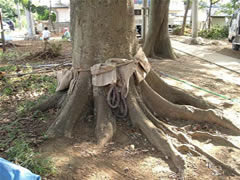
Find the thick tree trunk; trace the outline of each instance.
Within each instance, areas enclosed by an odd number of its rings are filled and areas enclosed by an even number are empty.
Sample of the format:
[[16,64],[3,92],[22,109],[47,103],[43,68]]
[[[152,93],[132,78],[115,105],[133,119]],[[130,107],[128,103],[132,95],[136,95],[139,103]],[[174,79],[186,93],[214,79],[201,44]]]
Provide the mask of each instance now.
[[184,32],[186,24],[187,16],[190,5],[190,0],[187,0],[187,3],[184,15],[183,22],[181,30],[180,35],[184,35]]
[[[71,136],[71,132],[75,122],[78,121],[85,111],[86,104],[93,99],[85,95],[92,91],[91,80],[89,69],[95,64],[104,62],[108,59],[114,57],[132,59],[136,52],[138,44],[136,39],[134,19],[133,2],[126,0],[97,1],[93,0],[71,0],[71,23],[73,54],[73,68],[76,70],[77,84],[74,89],[56,120],[49,130],[49,134],[53,135],[58,134],[67,136]],[[107,99],[103,89],[94,87],[94,101],[97,121],[96,132],[99,144],[103,145],[112,138],[115,131],[115,121],[111,114],[111,109],[107,107],[104,98]]]
[[150,20],[149,29],[146,40],[144,44],[144,50],[145,54],[149,57],[159,57],[166,58],[175,59],[175,56],[171,46],[171,43],[169,38],[168,29],[168,14],[169,4],[170,0],[153,0],[151,1],[150,14]]
[[110,1],[106,0],[102,1],[88,0],[71,0],[71,6],[72,16],[71,27],[73,43],[73,66],[76,68],[80,67],[83,68],[89,68],[93,65],[99,63],[105,62],[108,58],[117,57],[130,59],[136,54],[137,43],[134,20],[133,2],[126,0],[112,0]]

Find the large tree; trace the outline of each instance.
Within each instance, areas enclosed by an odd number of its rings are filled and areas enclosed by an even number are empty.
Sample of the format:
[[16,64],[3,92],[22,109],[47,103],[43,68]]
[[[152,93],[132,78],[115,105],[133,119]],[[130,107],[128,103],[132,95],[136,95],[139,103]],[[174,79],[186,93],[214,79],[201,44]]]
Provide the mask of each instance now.
[[[34,108],[37,109],[46,110],[57,105],[61,107],[58,114],[57,118],[48,131],[48,135],[53,136],[71,136],[75,123],[85,117],[88,112],[94,113],[96,121],[96,134],[98,144],[102,146],[111,140],[116,131],[116,118],[128,117],[134,126],[140,129],[157,149],[162,152],[165,158],[169,160],[177,172],[183,173],[184,167],[184,158],[180,152],[189,151],[193,154],[202,154],[231,173],[239,174],[236,170],[218,160],[193,143],[190,137],[206,137],[220,141],[228,141],[217,135],[213,135],[209,133],[189,132],[183,127],[178,127],[178,121],[193,123],[194,122],[212,124],[224,127],[228,133],[239,135],[240,131],[232,122],[216,110],[210,109],[215,107],[206,103],[202,100],[170,86],[160,79],[155,72],[151,70],[146,57],[140,47],[136,38],[136,32],[134,20],[133,0],[71,0],[71,23],[73,54],[73,68],[66,77],[73,76],[69,88],[65,90],[59,91],[47,101]],[[96,85],[112,78],[114,73],[117,73],[117,80],[102,87]],[[164,22],[167,20],[166,11],[162,9],[159,14],[159,18]],[[128,79],[126,80],[127,73],[131,75],[129,83],[129,90],[127,90]],[[111,62],[120,62],[120,64],[108,64]],[[161,32],[166,33],[165,26]],[[103,75],[99,79],[97,75]],[[167,124],[166,119],[171,122]],[[100,71],[90,71],[90,69]],[[107,77],[105,73],[109,73]]]

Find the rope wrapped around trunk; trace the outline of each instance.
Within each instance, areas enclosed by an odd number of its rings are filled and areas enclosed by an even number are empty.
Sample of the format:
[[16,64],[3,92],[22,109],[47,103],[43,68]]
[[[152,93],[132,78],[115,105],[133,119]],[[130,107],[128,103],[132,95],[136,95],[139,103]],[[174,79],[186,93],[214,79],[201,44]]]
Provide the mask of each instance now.
[[122,118],[126,117],[128,112],[128,106],[127,108],[126,98],[128,93],[129,85],[129,80],[132,75],[134,75],[136,79],[137,83],[139,83],[144,80],[151,68],[147,58],[143,52],[142,48],[139,48],[133,59],[130,60],[121,58],[111,58],[107,60],[103,63],[96,64],[91,67],[86,69],[82,69],[81,67],[74,67],[69,70],[65,70],[61,72],[57,72],[58,86],[56,91],[60,91],[68,89],[68,94],[71,94],[74,88],[78,78],[79,73],[86,72],[90,71],[92,78],[92,85],[97,87],[110,86],[107,96],[107,102],[108,104],[116,114],[117,117]]

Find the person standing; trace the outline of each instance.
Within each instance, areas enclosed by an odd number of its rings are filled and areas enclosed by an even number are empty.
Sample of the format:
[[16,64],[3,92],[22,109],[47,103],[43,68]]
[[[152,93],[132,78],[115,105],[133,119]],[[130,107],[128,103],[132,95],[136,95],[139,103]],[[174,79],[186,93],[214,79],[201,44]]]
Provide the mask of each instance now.
[[46,26],[42,32],[42,38],[44,41],[44,51],[45,51],[47,47],[48,41],[50,38],[50,34],[52,33],[48,30],[48,26],[47,28]]

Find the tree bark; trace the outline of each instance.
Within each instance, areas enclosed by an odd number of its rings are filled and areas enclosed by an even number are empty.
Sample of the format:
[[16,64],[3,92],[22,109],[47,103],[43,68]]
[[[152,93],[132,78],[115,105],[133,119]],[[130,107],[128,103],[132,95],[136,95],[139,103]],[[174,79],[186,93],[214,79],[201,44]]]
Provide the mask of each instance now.
[[27,23],[28,35],[31,39],[35,34],[34,25],[34,21],[32,17],[32,14],[30,10],[26,8],[25,10]]
[[186,24],[187,16],[190,5],[190,0],[187,0],[187,3],[184,15],[183,22],[181,30],[180,35],[184,35],[184,32]]
[[212,0],[210,0],[210,3],[208,17],[208,30],[210,30],[211,26],[211,18],[212,4],[213,6]]
[[17,5],[17,11],[19,24],[19,28],[21,31],[22,27],[21,16],[20,6],[20,3],[18,1],[16,5]]
[[[99,1],[93,0],[71,0],[71,25],[73,53],[73,68],[78,71],[80,69],[80,71],[75,73],[77,82],[73,91],[67,99],[67,103],[63,107],[56,120],[48,131],[49,135],[60,135],[71,136],[72,129],[76,121],[80,120],[85,110],[87,103],[93,99],[86,95],[93,91],[89,69],[95,64],[104,62],[108,59],[114,57],[130,59],[136,54],[138,43],[136,35],[134,20],[133,2],[128,0],[110,0]],[[104,90],[100,89],[96,90],[94,86],[94,100],[97,121],[96,132],[99,144],[103,145],[111,139],[115,131],[115,123],[113,119],[110,115],[111,110],[105,110],[105,104],[103,100],[106,95],[104,94]]]
[[168,27],[168,12],[170,0],[153,0],[151,1],[150,14],[150,20],[149,29],[144,46],[144,50],[145,54],[149,57],[160,57],[164,58],[175,59],[175,56],[171,46],[171,43],[169,38]]

